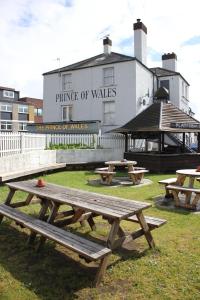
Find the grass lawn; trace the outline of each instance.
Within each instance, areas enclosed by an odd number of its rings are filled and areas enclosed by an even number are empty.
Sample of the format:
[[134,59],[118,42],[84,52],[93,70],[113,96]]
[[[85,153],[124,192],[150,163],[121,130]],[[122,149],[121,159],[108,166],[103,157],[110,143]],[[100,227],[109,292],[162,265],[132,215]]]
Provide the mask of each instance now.
[[[91,283],[95,275],[96,269],[95,263],[87,264],[75,254],[50,241],[47,242],[41,252],[37,254],[32,247],[26,245],[28,230],[22,229],[5,218],[0,227],[0,300],[34,300],[101,299],[105,300],[109,299],[174,299],[185,299],[190,300],[200,299],[200,214],[195,214],[180,209],[170,210],[165,207],[161,209],[155,206],[154,197],[164,194],[164,190],[158,185],[158,181],[175,175],[148,175],[144,176],[154,182],[150,185],[139,187],[109,187],[103,186],[99,187],[89,186],[86,180],[99,177],[88,171],[67,171],[44,176],[46,181],[62,185],[135,200],[149,202],[153,207],[147,210],[146,214],[161,218],[167,219],[168,223],[162,227],[152,231],[156,245],[156,250],[150,250],[145,239],[141,238],[135,241],[125,248],[119,249],[111,255],[109,266],[102,282],[98,288],[91,287]],[[97,232],[91,232],[89,226],[81,227],[77,223],[73,228],[92,237],[100,236],[103,240],[109,226],[100,217],[97,221]],[[8,191],[5,186],[0,186],[0,202],[3,202]],[[127,232],[137,225],[123,221],[124,228]],[[40,209],[37,204],[23,209],[32,213]],[[17,200],[22,200],[25,195],[21,192],[17,192]]]

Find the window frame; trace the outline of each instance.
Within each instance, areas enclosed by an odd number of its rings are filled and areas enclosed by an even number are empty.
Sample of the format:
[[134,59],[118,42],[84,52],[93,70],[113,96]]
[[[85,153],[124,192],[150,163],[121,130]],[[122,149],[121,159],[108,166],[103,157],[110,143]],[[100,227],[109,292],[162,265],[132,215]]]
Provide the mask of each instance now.
[[[28,114],[28,105],[18,105],[18,113],[21,114]],[[22,109],[22,111],[19,110]]]
[[[0,111],[3,112],[12,112],[12,108],[13,108],[11,104],[1,104],[0,109],[1,107]],[[2,110],[2,107],[6,107],[5,111],[3,108]],[[9,107],[10,109],[11,110],[8,109]]]
[[[72,90],[72,73],[64,73],[66,74],[62,74],[62,89],[63,91],[67,91]],[[69,77],[69,78],[66,82],[65,78],[66,78]]]
[[3,97],[9,98],[13,98],[14,100],[14,91],[4,90],[3,91]]
[[[13,123],[9,121],[5,121],[1,120],[0,123],[0,130],[3,131],[12,131],[13,127]],[[7,128],[2,128],[2,125],[5,125],[6,127]],[[10,128],[7,127],[10,126]]]
[[[108,101],[104,101],[103,104],[103,123],[104,125],[108,125],[112,126],[115,125],[116,121],[116,101],[114,100],[110,100]],[[112,110],[107,112],[105,111],[106,105],[111,104],[111,103],[114,104],[114,108],[113,112]],[[111,121],[109,123],[107,120],[107,119]]]
[[[61,106],[61,118],[63,122],[67,122],[72,121],[72,112],[73,106],[71,105],[63,105],[65,106]],[[67,109],[66,115],[69,117],[66,118],[62,117],[64,116],[64,109]]]
[[[115,84],[115,76],[114,67],[105,67],[107,68],[103,68],[103,86],[111,86]],[[108,70],[112,70],[112,74],[111,75],[107,75],[106,73]]]

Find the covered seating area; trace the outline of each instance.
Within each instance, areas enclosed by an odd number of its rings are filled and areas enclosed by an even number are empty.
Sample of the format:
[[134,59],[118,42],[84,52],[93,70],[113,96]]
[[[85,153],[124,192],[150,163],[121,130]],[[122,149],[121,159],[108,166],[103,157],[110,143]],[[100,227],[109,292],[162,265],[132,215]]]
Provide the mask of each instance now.
[[[196,168],[196,166],[200,164],[200,122],[182,111],[168,101],[167,100],[163,101],[157,100],[150,106],[124,125],[111,131],[111,132],[120,133],[125,135],[125,149],[124,158],[130,160],[136,160],[140,166],[141,165],[153,172],[163,173],[166,172],[173,172],[181,168]],[[133,140],[133,145],[139,140],[144,140],[144,149],[136,149],[128,144],[128,135],[130,134]],[[195,152],[190,146],[190,140],[195,138],[197,141],[197,148]]]

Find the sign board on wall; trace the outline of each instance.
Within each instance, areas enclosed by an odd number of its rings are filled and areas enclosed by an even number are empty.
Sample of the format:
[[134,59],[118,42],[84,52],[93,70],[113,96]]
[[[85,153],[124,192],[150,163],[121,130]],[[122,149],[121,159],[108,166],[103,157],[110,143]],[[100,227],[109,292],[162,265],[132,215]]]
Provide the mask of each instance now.
[[170,124],[171,129],[172,128],[188,129],[200,129],[200,123],[174,123],[176,122]]
[[28,124],[27,128],[29,132],[38,133],[51,133],[55,134],[56,133],[75,134],[98,134],[99,130],[99,121],[78,121],[76,122],[60,122],[46,123],[42,123]]

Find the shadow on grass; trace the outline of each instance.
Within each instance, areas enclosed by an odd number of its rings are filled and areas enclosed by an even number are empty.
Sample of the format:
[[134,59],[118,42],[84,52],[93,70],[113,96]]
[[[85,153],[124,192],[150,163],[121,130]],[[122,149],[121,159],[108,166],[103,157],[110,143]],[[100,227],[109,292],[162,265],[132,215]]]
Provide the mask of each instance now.
[[23,286],[34,292],[36,294],[42,299],[56,299],[60,300],[67,299],[76,299],[76,292],[84,288],[92,287],[92,283],[96,273],[97,269],[95,264],[86,266],[83,264],[70,258],[67,250],[58,246],[56,250],[53,242],[47,241],[40,253],[36,253],[34,248],[29,246],[26,244],[27,238],[26,232],[19,231],[14,227],[4,223],[0,227],[0,264],[15,278],[21,282]]
[[[13,277],[21,283],[21,285],[34,293],[42,299],[49,300],[77,299],[79,291],[85,288],[91,288],[98,266],[96,263],[85,264],[84,260],[80,260],[77,255],[58,245],[57,244],[55,249],[55,242],[47,241],[40,253],[36,253],[34,247],[26,245],[28,230],[20,231],[13,226],[10,226],[9,221],[0,225],[0,264],[5,270],[12,274]],[[145,255],[146,251],[140,253],[134,249],[128,249],[120,248],[119,251],[115,251],[114,254],[118,256],[110,259],[111,264],[109,266],[107,270],[122,261],[131,259],[135,260]],[[92,237],[89,238],[94,241],[97,239]]]

